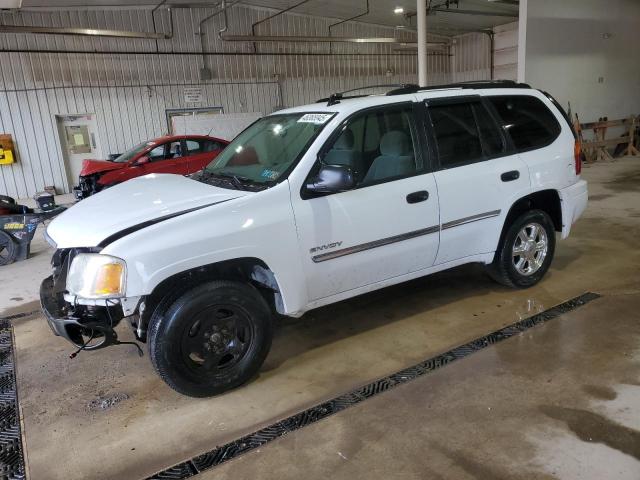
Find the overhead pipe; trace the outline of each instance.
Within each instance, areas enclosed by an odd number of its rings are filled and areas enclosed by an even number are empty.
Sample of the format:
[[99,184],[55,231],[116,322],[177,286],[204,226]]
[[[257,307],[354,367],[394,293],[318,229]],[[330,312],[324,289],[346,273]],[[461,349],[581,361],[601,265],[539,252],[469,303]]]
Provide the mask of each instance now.
[[[348,37],[326,36],[307,36],[287,35],[283,36],[261,35],[226,35],[221,38],[225,41],[240,42],[312,42],[360,43],[366,43],[403,44],[411,44],[412,42],[392,37]],[[440,45],[445,45],[447,42],[430,42],[431,46]]]
[[[253,23],[251,27],[252,35],[255,36],[255,27],[260,24],[270,20],[292,10],[301,5],[309,2],[311,0],[301,0],[301,1],[287,8],[277,12],[274,14],[263,19]],[[257,48],[254,42],[253,49],[254,47],[254,52],[257,52]]]
[[207,60],[205,52],[205,42],[203,28],[204,24],[216,16],[222,13],[224,14],[224,26],[218,33],[218,35],[221,39],[221,33],[227,30],[227,10],[236,4],[241,0],[236,0],[227,5],[226,0],[222,0],[220,4],[220,9],[202,19],[199,23],[197,32],[196,33],[200,38],[202,60],[203,64],[203,68],[201,71],[201,77],[210,77],[200,79],[210,79],[211,72],[207,64]]
[[[178,56],[270,56],[278,57],[281,56],[299,56],[303,57],[308,56],[314,57],[343,56],[381,57],[394,56],[394,53],[344,53],[312,52],[305,53],[295,52],[236,52],[214,51],[197,52],[191,51],[161,51],[153,55]],[[66,50],[44,49],[22,48],[0,49],[0,53],[28,53],[51,54],[74,54],[107,55],[149,55],[150,51],[130,50]]]
[[124,31],[119,30],[99,29],[68,27],[52,27],[30,26],[0,25],[0,32],[5,33],[29,33],[40,34],[63,35],[91,36],[102,37],[117,37],[132,38],[155,39],[169,39],[173,36],[165,33]]
[[[157,34],[157,30],[156,26],[155,15],[156,11],[163,5],[165,4],[167,0],[161,0],[151,11],[152,24],[153,28],[153,32]],[[169,39],[173,37],[173,13],[171,7],[168,7],[169,16],[170,20],[170,32],[169,36],[165,37],[165,38]],[[156,53],[159,52],[159,46],[157,38],[155,41],[156,47]]]
[[74,27],[54,27],[32,26],[4,25],[0,25],[0,32],[5,33],[24,33],[58,35],[91,36],[99,37],[132,38],[151,39],[156,41],[156,51],[158,51],[158,39],[169,39],[173,38],[173,15],[170,6],[168,9],[170,21],[170,33],[158,33],[155,20],[155,13],[168,0],[161,0],[151,11],[153,32],[142,32],[118,30]]
[[[366,0],[366,7],[365,12],[362,13],[340,21],[330,25],[329,26],[328,28],[329,34],[330,37],[332,33],[332,28],[336,26],[362,17],[368,15],[370,11],[369,4],[369,0]],[[332,53],[332,43],[329,43],[329,53]]]
[[430,9],[430,11],[437,12],[452,13],[472,15],[483,16],[491,16],[510,17],[514,18],[519,17],[517,13],[515,14],[503,12],[491,12],[479,10],[457,9],[452,9],[439,7],[435,7]]

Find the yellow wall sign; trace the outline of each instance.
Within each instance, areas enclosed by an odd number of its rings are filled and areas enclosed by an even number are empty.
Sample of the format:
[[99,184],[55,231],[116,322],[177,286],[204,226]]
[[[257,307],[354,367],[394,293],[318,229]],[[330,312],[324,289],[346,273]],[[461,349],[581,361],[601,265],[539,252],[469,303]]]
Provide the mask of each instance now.
[[3,164],[11,164],[15,162],[13,154],[14,153],[10,150],[0,150],[0,165]]
[[6,230],[18,230],[23,229],[25,225],[22,223],[5,223],[3,227]]

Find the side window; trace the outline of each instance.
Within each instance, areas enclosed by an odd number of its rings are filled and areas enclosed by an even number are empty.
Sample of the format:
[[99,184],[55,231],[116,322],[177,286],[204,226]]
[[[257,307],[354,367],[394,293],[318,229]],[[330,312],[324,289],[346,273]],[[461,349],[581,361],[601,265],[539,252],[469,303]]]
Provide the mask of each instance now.
[[185,156],[194,155],[201,153],[202,153],[203,149],[203,144],[206,142],[202,142],[188,139],[185,142],[186,149]]
[[483,158],[482,146],[471,103],[453,103],[455,104],[430,106],[429,111],[435,134],[441,167],[448,168],[467,163],[473,162]]
[[520,96],[492,96],[486,97],[496,109],[503,122],[503,127],[509,134],[516,148],[521,151],[541,147],[549,144],[560,134],[560,126],[556,118],[543,102],[536,97],[522,95]]
[[416,154],[417,134],[412,105],[372,110],[352,117],[326,152],[322,160],[325,165],[345,165],[351,167],[356,179],[356,186],[363,186],[413,175],[422,170],[421,157]]
[[175,142],[167,143],[158,146],[152,149],[148,154],[149,157],[152,162],[175,158],[182,156],[182,149],[180,140]]
[[163,144],[156,147],[149,151],[147,155],[152,162],[164,159],[165,155],[165,152],[166,144]]
[[203,152],[210,152],[224,149],[225,147],[224,145],[218,142],[207,140],[209,141],[204,141]]
[[178,158],[179,157],[183,156],[182,147],[180,140],[175,142],[171,142],[169,145],[168,151],[166,153],[166,159]]

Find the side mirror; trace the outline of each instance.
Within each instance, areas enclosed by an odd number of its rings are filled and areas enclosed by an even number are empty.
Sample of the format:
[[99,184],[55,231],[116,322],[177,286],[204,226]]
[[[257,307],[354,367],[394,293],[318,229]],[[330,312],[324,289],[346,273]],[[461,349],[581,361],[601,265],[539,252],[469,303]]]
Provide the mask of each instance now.
[[142,156],[136,161],[135,165],[138,166],[143,165],[149,162],[150,160],[149,156]]
[[316,193],[335,193],[349,190],[355,186],[355,181],[351,167],[340,165],[323,165],[320,169],[317,175],[306,184],[306,191]]

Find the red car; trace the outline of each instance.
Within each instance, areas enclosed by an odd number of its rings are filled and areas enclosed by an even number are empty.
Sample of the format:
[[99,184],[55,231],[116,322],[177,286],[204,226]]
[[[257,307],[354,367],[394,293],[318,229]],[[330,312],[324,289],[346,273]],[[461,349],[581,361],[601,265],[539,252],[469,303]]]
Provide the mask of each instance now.
[[165,136],[139,144],[112,160],[84,160],[79,179],[79,185],[73,188],[74,195],[78,200],[89,196],[103,189],[136,177],[152,173],[166,173],[186,175],[199,171],[211,162],[227,145],[229,141],[202,135],[182,135],[180,136]]

